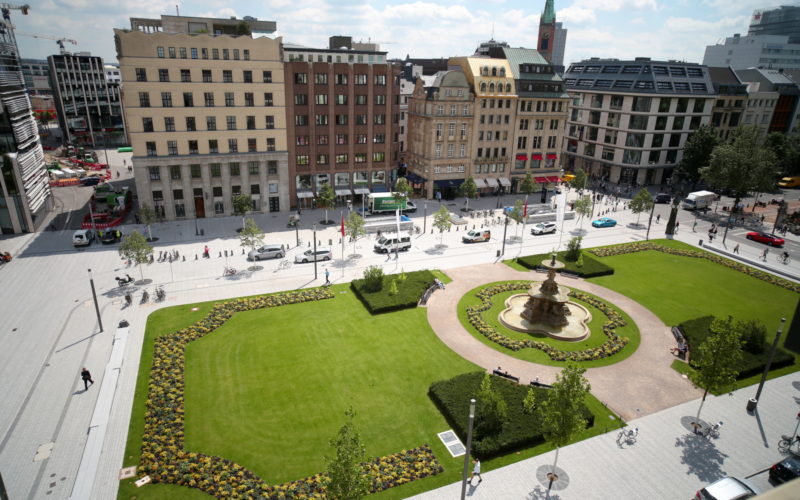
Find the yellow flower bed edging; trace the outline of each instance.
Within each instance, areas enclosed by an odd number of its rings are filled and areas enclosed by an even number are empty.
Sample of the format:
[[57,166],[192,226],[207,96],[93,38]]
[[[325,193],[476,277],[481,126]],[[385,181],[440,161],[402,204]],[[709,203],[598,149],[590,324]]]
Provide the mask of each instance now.
[[[192,325],[155,340],[148,392],[145,408],[139,476],[149,475],[153,483],[164,483],[196,488],[218,498],[325,498],[326,475],[320,474],[280,485],[269,485],[250,470],[224,458],[186,451],[184,440],[184,392],[185,348],[187,344],[212,332],[221,326],[237,312],[334,298],[334,294],[327,288],[232,300],[215,304],[207,316]],[[427,444],[419,447],[370,460],[364,464],[372,483],[371,491],[376,492],[439,473],[444,470]]]

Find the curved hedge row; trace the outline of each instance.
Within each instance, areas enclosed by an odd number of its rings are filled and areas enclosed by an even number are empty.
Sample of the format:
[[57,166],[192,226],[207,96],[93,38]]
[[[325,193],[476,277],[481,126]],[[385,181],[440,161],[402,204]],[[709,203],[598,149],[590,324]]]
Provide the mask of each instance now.
[[[155,340],[148,395],[145,405],[145,419],[139,472],[140,476],[149,475],[153,483],[167,483],[196,488],[219,498],[325,498],[326,475],[320,474],[277,486],[269,485],[250,470],[224,458],[186,451],[184,440],[184,389],[185,349],[187,344],[212,332],[221,326],[237,312],[335,298],[327,287],[251,298],[236,299],[215,304],[207,316],[188,327],[160,337]],[[442,468],[428,446],[428,445],[373,459],[365,464],[372,483],[372,492],[378,491],[442,472]]]
[[756,278],[792,291],[800,293],[800,285],[788,280],[724,257],[704,251],[689,249],[678,249],[651,242],[637,242],[590,249],[586,250],[599,257],[614,256],[643,251],[652,250],[679,256],[697,258],[704,258],[713,262]]
[[608,321],[602,325],[602,329],[608,340],[599,346],[579,351],[566,351],[558,349],[544,342],[529,339],[523,340],[517,340],[501,334],[491,325],[484,320],[482,313],[492,308],[492,297],[500,293],[516,290],[527,290],[530,286],[530,282],[514,282],[494,285],[482,289],[475,295],[481,300],[480,304],[467,307],[466,311],[469,323],[480,333],[493,342],[512,350],[516,351],[526,348],[538,349],[544,352],[554,361],[587,361],[605,358],[620,352],[629,342],[629,338],[618,336],[615,328],[625,326],[626,322],[618,312],[603,302],[587,294],[570,290],[569,297],[585,302],[598,309],[606,315]]

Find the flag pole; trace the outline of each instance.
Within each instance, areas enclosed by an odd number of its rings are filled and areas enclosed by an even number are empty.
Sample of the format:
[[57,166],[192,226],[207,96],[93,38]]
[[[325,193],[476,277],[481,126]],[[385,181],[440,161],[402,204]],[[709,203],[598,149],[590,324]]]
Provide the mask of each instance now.
[[345,224],[344,220],[343,211],[340,211],[341,219],[341,224],[340,228],[342,247],[342,277],[344,277],[345,259]]
[[522,248],[524,241],[524,237],[526,229],[527,214],[528,206],[528,196],[526,193],[523,211],[523,233],[521,237],[520,244],[519,252],[518,253],[518,257],[522,252]]

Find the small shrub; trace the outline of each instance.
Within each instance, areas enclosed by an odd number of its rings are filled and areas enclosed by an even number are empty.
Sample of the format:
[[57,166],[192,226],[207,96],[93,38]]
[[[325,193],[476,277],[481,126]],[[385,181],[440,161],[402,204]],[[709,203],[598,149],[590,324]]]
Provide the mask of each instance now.
[[565,253],[565,259],[571,262],[576,262],[581,255],[581,246],[582,236],[577,236],[572,238],[571,238],[567,245],[567,249]]
[[[584,278],[588,278],[613,274],[615,270],[589,253],[581,253],[579,260],[583,259],[583,265],[578,267],[578,263],[569,261],[565,256],[565,252],[558,252],[557,259],[565,263],[564,271],[574,273]],[[529,269],[536,269],[544,259],[549,259],[552,254],[538,254],[534,255],[521,257],[517,259],[518,263]]]
[[388,291],[389,295],[393,296],[398,294],[398,289],[397,284],[395,279],[393,277],[390,282]]
[[582,253],[581,253],[578,258],[576,262],[576,266],[579,268],[582,268],[584,264],[584,258]]
[[737,328],[738,327],[742,336],[743,345],[743,349],[747,352],[754,354],[760,354],[764,352],[765,348],[767,331],[765,326],[760,322],[756,320],[745,320],[745,321],[738,322]]
[[507,418],[507,405],[500,395],[492,389],[492,378],[487,372],[484,377],[477,395],[476,420],[475,430],[477,438],[492,436],[501,432],[505,421]]
[[370,266],[364,270],[363,289],[369,292],[378,292],[382,289],[384,274],[382,268],[375,266]]
[[[396,275],[383,276],[381,289],[375,292],[367,290],[365,283],[366,279],[354,280],[351,284],[351,288],[359,299],[372,314],[376,314],[403,309],[416,307],[424,292],[434,281],[435,275],[427,270],[406,273],[406,280],[398,280]],[[391,294],[391,281],[393,281],[398,292]]]
[[537,396],[537,392],[532,388],[530,388],[523,402],[523,412],[526,414],[534,414],[538,405]]

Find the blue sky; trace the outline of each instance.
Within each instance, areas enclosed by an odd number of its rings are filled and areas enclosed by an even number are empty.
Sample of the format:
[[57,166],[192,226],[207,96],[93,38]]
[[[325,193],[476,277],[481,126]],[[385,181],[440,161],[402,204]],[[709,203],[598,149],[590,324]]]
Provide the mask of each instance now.
[[[77,39],[78,45],[65,44],[70,51],[88,51],[111,62],[116,60],[112,28],[130,28],[129,17],[158,17],[162,14],[175,14],[177,4],[182,15],[222,17],[250,15],[259,19],[277,21],[278,34],[286,41],[312,46],[326,46],[329,35],[351,35],[355,39],[380,41],[390,57],[446,57],[472,54],[478,43],[490,38],[494,26],[494,38],[516,46],[535,47],[540,14],[545,0],[379,1],[370,2],[347,0],[268,0],[262,1],[218,0],[184,1],[144,0],[43,0],[33,3],[28,16],[12,10],[12,19],[18,32]],[[623,58],[644,57],[702,62],[705,47],[735,33],[746,33],[752,10],[793,3],[788,1],[771,0],[555,0],[557,18],[568,30],[565,63],[593,56]],[[18,36],[22,58],[43,58],[58,51],[55,41]]]

